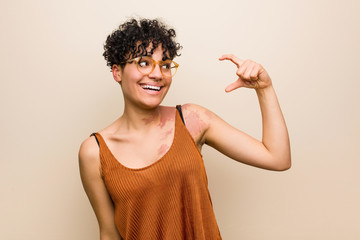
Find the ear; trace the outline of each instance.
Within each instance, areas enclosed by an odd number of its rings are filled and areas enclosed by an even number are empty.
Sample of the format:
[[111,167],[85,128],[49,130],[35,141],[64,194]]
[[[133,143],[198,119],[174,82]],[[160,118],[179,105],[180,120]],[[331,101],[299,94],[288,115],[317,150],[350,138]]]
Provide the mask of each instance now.
[[116,82],[120,83],[122,78],[122,70],[120,66],[114,64],[112,67],[112,71],[113,77]]

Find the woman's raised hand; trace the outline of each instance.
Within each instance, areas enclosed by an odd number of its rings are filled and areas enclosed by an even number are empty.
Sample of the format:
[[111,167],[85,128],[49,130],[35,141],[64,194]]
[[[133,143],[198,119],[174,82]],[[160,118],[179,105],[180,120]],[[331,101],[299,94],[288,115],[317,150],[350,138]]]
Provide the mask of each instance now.
[[251,60],[242,60],[231,54],[225,54],[218,59],[221,61],[226,60],[230,60],[236,65],[238,69],[237,68],[236,74],[238,75],[238,79],[234,82],[227,86],[225,90],[226,92],[230,92],[238,88],[242,87],[258,89],[263,89],[272,85],[271,79],[265,69],[259,64]]

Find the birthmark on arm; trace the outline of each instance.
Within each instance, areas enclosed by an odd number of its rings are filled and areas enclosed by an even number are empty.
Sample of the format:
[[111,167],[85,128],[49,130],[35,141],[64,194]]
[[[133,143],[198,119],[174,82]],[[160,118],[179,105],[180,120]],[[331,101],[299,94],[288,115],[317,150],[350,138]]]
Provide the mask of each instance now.
[[189,131],[195,140],[200,134],[201,136],[205,125],[205,122],[200,118],[199,114],[195,111],[190,111],[187,116],[187,123],[186,125]]
[[186,126],[189,132],[193,138],[200,150],[201,146],[205,143],[205,139],[204,137],[206,132],[209,127],[209,125],[214,117],[212,112],[204,108],[198,107],[191,107],[193,108],[189,108],[185,117]]

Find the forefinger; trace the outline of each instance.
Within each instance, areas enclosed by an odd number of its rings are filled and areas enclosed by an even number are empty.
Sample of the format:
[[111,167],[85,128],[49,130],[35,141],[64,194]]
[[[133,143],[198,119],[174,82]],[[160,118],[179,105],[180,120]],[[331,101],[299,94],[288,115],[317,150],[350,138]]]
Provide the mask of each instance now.
[[229,60],[231,61],[239,68],[240,66],[244,61],[236,57],[235,55],[231,54],[226,54],[222,55],[219,59],[221,61],[225,60]]

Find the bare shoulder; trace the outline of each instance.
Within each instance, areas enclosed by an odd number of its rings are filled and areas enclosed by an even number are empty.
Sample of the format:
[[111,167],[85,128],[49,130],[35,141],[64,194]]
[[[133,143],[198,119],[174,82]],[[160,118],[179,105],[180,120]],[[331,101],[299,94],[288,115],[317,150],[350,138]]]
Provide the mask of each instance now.
[[197,144],[198,144],[198,146],[203,144],[205,140],[204,139],[204,135],[211,123],[211,122],[215,115],[211,111],[204,107],[196,104],[188,103],[183,105],[182,106],[182,110],[184,118],[185,123],[188,130]]
[[182,105],[182,106],[184,117],[185,119],[191,122],[195,120],[196,121],[200,120],[201,121],[206,124],[207,124],[212,120],[215,115],[215,114],[206,108],[200,105],[195,104],[191,103],[189,103]]
[[81,172],[86,171],[94,171],[99,170],[100,163],[99,150],[99,146],[98,146],[94,136],[91,136],[84,140],[81,145],[79,151],[78,158],[79,156],[79,162],[80,170]]

